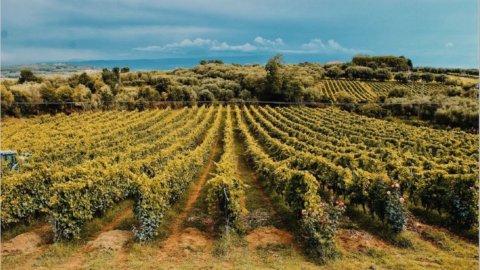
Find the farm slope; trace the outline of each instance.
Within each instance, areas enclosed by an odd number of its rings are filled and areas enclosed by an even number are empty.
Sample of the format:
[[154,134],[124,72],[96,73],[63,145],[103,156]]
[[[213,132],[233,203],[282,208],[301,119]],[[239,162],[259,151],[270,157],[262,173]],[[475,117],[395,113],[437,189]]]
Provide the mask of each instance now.
[[[4,269],[84,269],[120,269],[165,267],[188,268],[204,267],[287,268],[356,269],[360,268],[433,269],[472,269],[478,265],[476,241],[478,186],[478,136],[459,131],[444,131],[389,122],[356,115],[334,108],[316,109],[303,107],[235,106],[193,107],[189,108],[136,111],[85,112],[81,114],[46,116],[24,119],[5,118],[2,122],[2,148],[33,153],[17,173],[2,169],[2,263]],[[348,87],[374,87],[362,82]],[[363,98],[371,99],[372,91]]]

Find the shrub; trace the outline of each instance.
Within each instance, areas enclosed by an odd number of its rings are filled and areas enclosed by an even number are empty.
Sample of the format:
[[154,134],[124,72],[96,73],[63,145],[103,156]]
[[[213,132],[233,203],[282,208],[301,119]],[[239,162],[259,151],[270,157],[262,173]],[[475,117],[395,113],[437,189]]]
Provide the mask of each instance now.
[[400,72],[395,74],[394,78],[397,82],[406,83],[408,82],[408,78],[407,74],[403,73],[404,72]]
[[332,79],[337,79],[343,76],[344,75],[344,71],[337,66],[334,66],[327,69],[325,75],[326,73],[326,76]]
[[199,93],[198,98],[198,100],[201,101],[206,101],[210,102],[215,101],[215,96],[208,90],[203,90]]
[[20,71],[20,76],[18,80],[19,83],[22,84],[25,82],[40,82],[41,80],[41,79],[35,76],[31,70],[25,69]]
[[384,68],[379,69],[375,70],[374,75],[375,79],[381,81],[387,81],[391,79],[392,78],[392,74],[391,73],[388,69]]
[[380,105],[376,104],[363,104],[358,107],[357,112],[363,115],[370,116],[368,117],[382,118],[386,116],[388,111],[382,108]]
[[356,99],[350,94],[345,91],[340,91],[334,95],[337,103],[340,103],[340,107],[343,109],[350,111],[353,110],[354,106],[353,102],[354,103],[356,103]]
[[9,91],[7,87],[5,85],[1,85],[1,114],[3,115],[7,114],[5,113],[10,110],[14,100],[14,97],[11,91]]
[[410,95],[410,90],[404,87],[395,87],[389,91],[388,96],[389,98],[394,97],[405,97]]

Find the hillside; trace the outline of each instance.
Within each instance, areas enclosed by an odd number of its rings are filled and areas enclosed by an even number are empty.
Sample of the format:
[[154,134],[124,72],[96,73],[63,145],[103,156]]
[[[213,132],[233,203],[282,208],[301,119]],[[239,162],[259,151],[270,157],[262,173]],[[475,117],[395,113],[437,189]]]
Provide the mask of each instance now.
[[[478,136],[459,131],[444,131],[387,122],[357,115],[335,108],[315,109],[295,106],[283,108],[255,106],[194,106],[190,108],[136,111],[87,112],[22,119],[8,118],[2,121],[2,147],[33,153],[21,165],[21,172],[2,170],[2,266],[11,269],[83,269],[182,268],[186,269],[243,267],[295,269],[299,266],[309,269],[395,268],[400,269],[471,269],[477,266],[477,184]],[[451,203],[460,198],[460,205]]]
[[417,68],[415,72],[407,72],[398,67],[379,67],[358,66],[353,63],[344,63],[325,65],[312,63],[284,64],[280,54],[269,60],[265,65],[228,65],[219,60],[202,60],[200,65],[187,69],[177,69],[169,71],[132,71],[127,67],[107,69],[97,73],[66,75],[37,75],[30,70],[23,70],[17,81],[5,79],[2,83],[2,114],[19,117],[39,114],[104,109],[116,109],[139,110],[161,107],[166,104],[187,105],[206,103],[263,103],[280,102],[294,104],[327,105],[337,105],[343,109],[372,117],[397,120],[416,125],[428,126],[440,128],[460,128],[467,131],[474,132],[478,130],[478,84],[472,79],[462,79],[461,72],[474,72],[470,70],[453,70]]

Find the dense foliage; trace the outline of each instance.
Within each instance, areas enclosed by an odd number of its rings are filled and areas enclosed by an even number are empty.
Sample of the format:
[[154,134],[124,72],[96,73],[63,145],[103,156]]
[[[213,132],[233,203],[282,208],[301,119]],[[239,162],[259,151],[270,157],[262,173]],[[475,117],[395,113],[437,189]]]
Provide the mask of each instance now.
[[[375,117],[398,116],[407,118],[413,115],[436,124],[474,130],[478,130],[478,107],[476,100],[478,96],[478,84],[470,79],[450,75],[465,70],[447,69],[417,68],[412,70],[411,61],[405,57],[383,56],[354,56],[351,63],[340,63],[324,65],[312,63],[285,64],[281,55],[275,55],[264,65],[226,65],[220,60],[202,60],[198,66],[188,69],[181,68],[170,71],[144,71],[132,72],[128,67],[108,69],[104,69],[100,72],[76,74],[68,76],[47,76],[37,77],[29,70],[22,70],[18,81],[4,80],[1,85],[2,115],[13,115],[19,117],[23,115],[64,112],[69,113],[80,110],[111,109],[143,110],[156,107],[164,107],[166,103],[180,105],[208,103],[237,102],[236,103],[265,101],[269,102],[320,103],[324,104],[353,103],[340,105],[344,109]],[[408,95],[398,95],[398,89],[408,89]],[[363,103],[378,103],[380,107],[371,105],[363,107]]]
[[406,58],[402,56],[398,57],[392,56],[354,56],[352,59],[352,63],[356,65],[370,67],[375,69],[378,68],[389,68],[395,71],[405,71],[411,69],[413,66],[411,60]]
[[40,216],[47,216],[54,230],[56,242],[79,238],[86,223],[121,201],[130,198],[134,200],[135,234],[138,241],[146,241],[156,236],[168,210],[179,200],[207,162],[215,145],[223,149],[221,157],[215,166],[215,176],[207,182],[207,200],[210,213],[223,218],[222,223],[241,232],[243,185],[237,177],[237,154],[234,147],[234,131],[238,132],[247,157],[268,192],[279,197],[295,217],[298,235],[309,254],[320,262],[336,256],[334,237],[345,206],[358,205],[383,221],[393,234],[403,231],[407,223],[406,204],[421,204],[428,211],[437,211],[448,217],[452,227],[467,229],[478,226],[478,136],[459,131],[445,131],[394,123],[361,116],[331,107],[320,109],[293,106],[277,108],[256,106],[195,106],[191,108],[136,111],[115,111],[49,115],[26,119],[9,118],[2,122],[2,147],[33,153],[31,157],[21,164],[21,171],[2,171],[1,215],[3,229]]
[[242,231],[240,220],[242,211],[241,198],[244,195],[243,184],[237,175],[237,158],[235,154],[234,133],[234,126],[231,107],[229,106],[226,113],[223,141],[224,150],[219,162],[216,165],[216,176],[208,181],[207,185],[208,191],[207,199],[209,206],[209,213],[215,217],[220,216],[224,225],[234,229],[238,231]]

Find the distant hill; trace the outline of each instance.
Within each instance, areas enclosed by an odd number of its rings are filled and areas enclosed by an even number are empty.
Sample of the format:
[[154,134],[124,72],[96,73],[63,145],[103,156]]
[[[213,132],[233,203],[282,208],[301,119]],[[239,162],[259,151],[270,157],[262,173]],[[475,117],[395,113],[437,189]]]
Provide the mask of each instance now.
[[91,66],[61,63],[41,63],[37,64],[20,65],[8,66],[3,66],[0,75],[0,77],[5,78],[18,78],[20,74],[20,71],[24,69],[28,69],[38,75],[61,74],[69,74],[87,71],[96,70],[96,68]]

